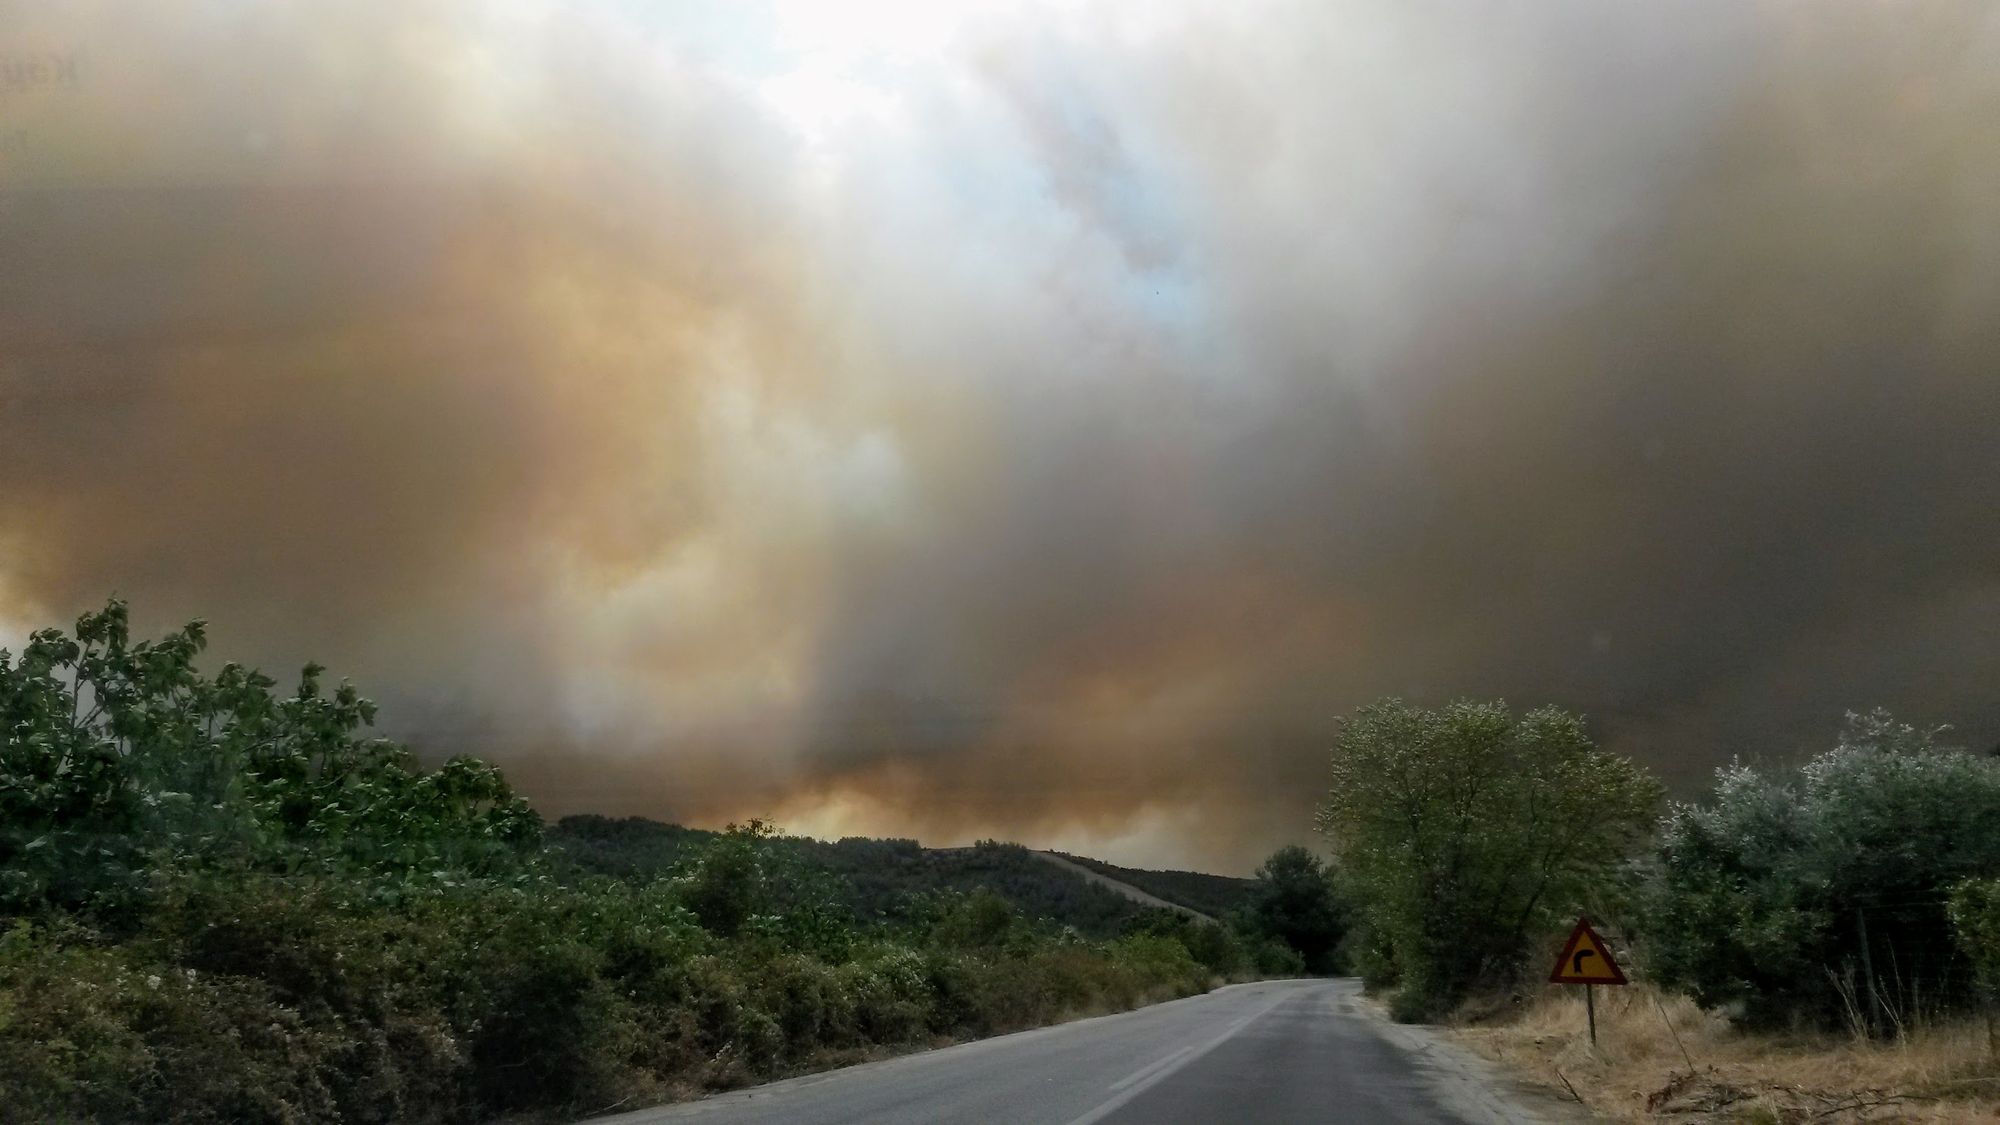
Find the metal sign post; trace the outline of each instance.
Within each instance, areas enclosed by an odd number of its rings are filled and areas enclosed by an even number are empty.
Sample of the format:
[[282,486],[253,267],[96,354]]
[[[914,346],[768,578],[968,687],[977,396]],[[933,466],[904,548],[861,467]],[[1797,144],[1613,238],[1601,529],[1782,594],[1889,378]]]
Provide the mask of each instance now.
[[1579,918],[1563,949],[1549,978],[1552,984],[1580,984],[1585,987],[1587,1019],[1591,1043],[1594,1047],[1597,1042],[1594,1007],[1594,988],[1595,984],[1625,985],[1627,981],[1605,942],[1589,925],[1587,919]]

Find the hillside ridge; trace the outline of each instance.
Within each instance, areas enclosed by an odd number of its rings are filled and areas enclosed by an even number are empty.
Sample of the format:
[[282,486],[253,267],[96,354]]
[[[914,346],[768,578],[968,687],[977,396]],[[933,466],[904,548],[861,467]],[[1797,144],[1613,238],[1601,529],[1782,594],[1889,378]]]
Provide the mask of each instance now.
[[[1164,909],[1211,922],[1247,903],[1252,881],[1194,873],[1121,868],[1098,860],[990,840],[963,847],[925,848],[913,840],[852,837],[831,841],[781,835],[771,842],[841,881],[843,897],[858,919],[869,920],[893,915],[911,894],[989,890],[1007,899],[1029,916],[1048,918],[1100,937],[1116,934],[1131,917],[1148,909]],[[715,833],[636,817],[615,818],[587,814],[565,817],[550,828],[549,839],[580,871],[624,877],[665,874],[715,839]]]
[[1078,863],[1056,852],[1030,849],[1031,854],[1067,870],[1077,873],[1087,881],[1106,888],[1144,906],[1177,911],[1198,919],[1219,923],[1219,919],[1188,906],[1153,895],[1129,883],[1116,879]]

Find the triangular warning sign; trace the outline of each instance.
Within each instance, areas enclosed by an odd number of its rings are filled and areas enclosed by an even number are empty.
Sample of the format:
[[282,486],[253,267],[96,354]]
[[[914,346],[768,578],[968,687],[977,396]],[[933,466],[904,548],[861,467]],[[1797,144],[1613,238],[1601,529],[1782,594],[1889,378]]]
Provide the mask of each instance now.
[[1628,981],[1613,958],[1607,945],[1585,920],[1580,918],[1568,939],[1549,979],[1551,983],[1625,985]]

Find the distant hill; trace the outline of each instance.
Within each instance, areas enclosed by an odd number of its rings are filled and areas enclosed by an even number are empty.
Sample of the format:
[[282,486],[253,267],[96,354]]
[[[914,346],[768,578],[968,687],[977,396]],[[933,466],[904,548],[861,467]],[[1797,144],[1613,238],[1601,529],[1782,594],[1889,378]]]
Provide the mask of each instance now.
[[[1094,936],[1107,936],[1148,907],[1131,897],[1018,845],[984,841],[970,848],[924,848],[913,840],[852,837],[833,842],[782,836],[771,845],[792,850],[805,864],[835,877],[849,907],[864,921],[889,918],[914,895],[942,891],[969,892],[983,887],[1009,900],[1025,916],[1046,918]],[[547,838],[579,872],[631,878],[664,873],[703,847],[715,833],[644,819],[585,815],[566,817],[550,828]],[[1122,868],[1081,857],[1061,857],[1173,904],[1218,918],[1244,901],[1252,881],[1193,873]]]
[[1176,870],[1154,870],[1126,868],[1086,857],[1061,853],[1054,853],[1092,871],[1139,889],[1147,894],[1216,919],[1222,919],[1232,911],[1247,906],[1256,883],[1250,879]]
[[1214,922],[1220,920],[1180,904],[1161,899],[1130,884],[1120,881],[1100,872],[1080,865],[1060,853],[1044,851],[1031,853],[1045,861],[1081,875],[1088,881],[1111,890],[1145,907],[1178,912],[1193,918]]
[[662,874],[706,844],[716,833],[636,817],[614,818],[591,814],[564,817],[546,831],[546,840],[584,872],[626,878]]

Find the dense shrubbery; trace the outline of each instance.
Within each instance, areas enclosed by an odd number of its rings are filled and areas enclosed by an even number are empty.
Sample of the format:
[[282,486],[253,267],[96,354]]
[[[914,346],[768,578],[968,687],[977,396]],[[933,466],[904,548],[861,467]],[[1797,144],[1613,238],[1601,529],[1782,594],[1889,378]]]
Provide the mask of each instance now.
[[80,618],[74,640],[52,629],[35,633],[17,661],[0,649],[0,913],[69,909],[112,920],[145,902],[150,878],[159,871],[231,870],[350,873],[397,881],[447,871],[477,876],[512,870],[539,841],[540,821],[494,768],[459,757],[423,773],[401,745],[356,735],[374,719],[374,707],[346,684],[324,693],[318,666],[307,666],[293,695],[277,696],[271,679],[232,663],[206,678],[194,666],[206,639],[199,621],[157,642],[132,641],[123,603]]
[[1952,927],[1971,965],[1980,1000],[1989,1005],[2000,1002],[2000,877],[1965,880],[1955,888],[1949,906]]
[[[1755,1024],[1828,1023],[1848,1019],[1880,1029],[1919,1015],[1963,1004],[1973,993],[1973,968],[1954,938],[1946,907],[1952,888],[1969,877],[2000,874],[2000,761],[1939,747],[1937,731],[1918,730],[1877,712],[1852,717],[1836,748],[1807,762],[1792,780],[1778,780],[1743,765],[1723,770],[1708,804],[1676,806],[1662,826],[1643,930],[1651,967],[1664,983],[1685,988],[1705,1005],[1727,1005]],[[1962,943],[1977,949],[1995,937],[1981,927],[1980,893],[1972,889],[1962,897]]]
[[429,888],[388,905],[334,881],[261,875],[222,884],[190,882],[168,888],[141,928],[119,940],[71,925],[18,921],[0,944],[0,1115],[11,1119],[459,1121],[532,1110],[568,1114],[733,1085],[870,1048],[1000,1032],[1201,990],[1211,975],[1179,942],[1146,935],[1101,944],[1062,937],[968,898],[940,905],[929,932],[856,936],[837,958],[770,932],[724,938],[701,927],[668,886]]
[[1348,948],[1371,984],[1396,987],[1394,1010],[1412,1019],[1440,1012],[1479,987],[1510,987],[1533,979],[1530,949],[1551,949],[1568,918],[1590,912],[1633,943],[1634,970],[1752,1026],[1846,1027],[1877,1035],[2000,997],[2000,760],[1940,747],[1939,734],[1898,723],[1882,711],[1852,717],[1836,748],[1809,761],[1787,780],[1739,765],[1723,770],[1708,801],[1673,806],[1641,847],[1658,786],[1629,763],[1594,751],[1574,718],[1546,709],[1515,720],[1499,705],[1459,704],[1434,713],[1389,701],[1358,712],[1336,754],[1337,784],[1320,817],[1341,864],[1338,880],[1359,922]]
[[[991,1033],[1197,991],[1245,961],[1228,934],[1145,930],[1101,941],[1026,915],[992,892],[901,895],[888,917],[857,923],[840,880],[760,825],[678,839],[671,863],[594,869],[541,848],[539,821],[493,768],[464,757],[424,772],[401,746],[360,736],[374,709],[347,685],[325,692],[313,667],[287,697],[268,679],[232,664],[207,677],[194,667],[204,639],[198,623],[155,643],[131,641],[123,605],[81,619],[75,638],[38,632],[18,659],[0,661],[0,1120],[469,1121],[508,1115],[566,1116],[734,1084],[875,1049]],[[1003,868],[1012,853],[980,849]]]

